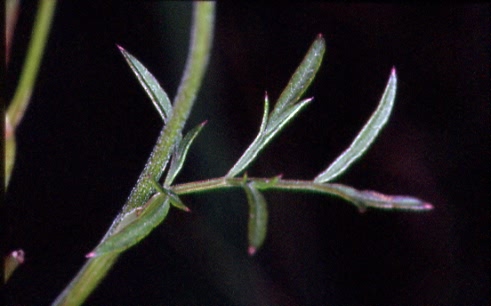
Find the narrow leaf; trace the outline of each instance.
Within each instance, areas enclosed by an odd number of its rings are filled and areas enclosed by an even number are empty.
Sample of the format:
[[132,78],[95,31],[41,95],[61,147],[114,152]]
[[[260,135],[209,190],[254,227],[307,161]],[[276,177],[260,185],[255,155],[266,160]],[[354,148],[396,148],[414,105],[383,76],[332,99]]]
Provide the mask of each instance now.
[[241,157],[226,175],[226,177],[232,177],[243,171],[257,156],[272,139],[281,131],[283,127],[293,119],[295,115],[299,113],[312,99],[306,99],[291,107],[282,112],[279,117],[275,121],[267,120],[266,112],[269,105],[266,98],[265,103],[265,109],[259,133],[254,140]]
[[121,219],[117,225],[112,232],[113,235],[116,234],[133,222],[138,218],[143,210],[144,207],[137,207],[122,216]]
[[120,46],[117,46],[140,83],[149,97],[165,123],[170,116],[172,112],[172,107],[169,98],[156,79],[137,59]]
[[377,192],[369,190],[361,191],[345,185],[337,184],[325,184],[330,188],[336,190],[336,194],[356,205],[360,210],[364,210],[368,207],[381,209],[394,210],[403,210],[424,211],[433,209],[432,204],[423,201],[414,197],[397,195],[387,195]]
[[206,121],[197,126],[187,133],[183,139],[177,142],[179,143],[178,148],[174,152],[168,172],[165,181],[164,185],[170,186],[181,169],[183,165],[190,147],[196,137],[200,132],[206,123]]
[[393,106],[396,93],[397,79],[395,69],[393,68],[387,85],[384,93],[377,108],[350,146],[324,171],[317,176],[314,180],[314,182],[321,183],[328,182],[341,174],[357,159],[369,148],[379,134],[381,130],[388,120]]
[[23,250],[19,249],[11,252],[4,258],[4,283],[8,283],[7,282],[13,273],[18,267],[24,263],[25,258],[25,254]]
[[267,92],[265,94],[264,103],[264,107],[263,114],[260,127],[259,132],[258,134],[262,134],[268,124],[269,103],[269,98]]
[[262,147],[261,147],[264,130],[265,130],[268,124],[269,100],[267,93],[265,95],[264,107],[262,119],[259,131],[256,137],[249,147],[246,150],[233,167],[229,171],[226,175],[226,177],[234,177],[246,168],[255,158],[259,152]]
[[304,58],[294,73],[286,87],[283,91],[275,105],[275,107],[270,117],[271,119],[275,119],[281,112],[285,108],[292,104],[296,103],[306,91],[312,82],[321,64],[326,47],[324,39],[320,33],[312,44]]
[[112,235],[104,241],[93,251],[86,255],[87,259],[105,254],[115,252],[120,253],[136,244],[145,237],[157,226],[164,220],[168,213],[170,206],[168,197],[162,193],[157,193],[149,199],[143,210],[137,219],[129,224],[118,232]]
[[288,123],[306,106],[313,100],[313,98],[309,98],[303,100],[296,104],[286,109],[274,119],[270,119],[268,126],[265,132],[268,136],[268,141],[281,131],[286,125]]
[[254,140],[241,157],[225,176],[227,177],[234,177],[246,168],[256,157],[260,152],[299,111],[313,99],[307,99],[296,104],[311,83],[319,68],[325,51],[325,41],[320,33],[311,46],[306,55],[283,91],[268,119],[267,113],[269,106],[267,94],[265,100],[265,109],[259,133]]
[[270,123],[272,126],[273,122],[270,122],[264,133],[254,148],[251,152],[250,158],[248,163],[244,165],[244,168],[248,166],[256,157],[269,143],[302,109],[309,104],[312,99],[305,99],[299,103],[285,110],[275,122],[276,125],[270,128]]
[[179,209],[183,210],[190,213],[190,209],[184,205],[184,204],[180,199],[177,194],[172,191],[171,189],[164,186],[161,186],[155,179],[151,179],[151,183],[156,190],[158,192],[164,194],[169,197],[170,203],[171,205]]
[[248,253],[252,256],[263,244],[266,236],[268,219],[268,213],[266,200],[259,190],[254,187],[254,183],[251,182],[243,185],[247,198],[249,206],[248,233],[248,238],[249,244]]
[[163,190],[168,197],[169,197],[170,203],[173,206],[181,210],[188,212],[190,212],[190,210],[182,201],[177,194],[172,191],[172,190],[167,188],[163,188]]

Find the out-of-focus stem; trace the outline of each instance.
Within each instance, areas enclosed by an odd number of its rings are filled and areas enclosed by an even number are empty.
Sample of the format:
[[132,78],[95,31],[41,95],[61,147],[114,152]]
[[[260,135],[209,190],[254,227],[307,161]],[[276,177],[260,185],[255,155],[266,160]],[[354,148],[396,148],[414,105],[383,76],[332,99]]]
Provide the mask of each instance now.
[[6,142],[5,153],[5,186],[7,186],[12,172],[15,159],[15,154],[16,150],[15,145],[15,131],[20,122],[29,103],[45,47],[53,16],[56,5],[56,0],[41,0],[39,6],[34,24],[32,36],[29,44],[27,56],[21,73],[20,80],[12,100],[7,111],[5,123],[5,138]]

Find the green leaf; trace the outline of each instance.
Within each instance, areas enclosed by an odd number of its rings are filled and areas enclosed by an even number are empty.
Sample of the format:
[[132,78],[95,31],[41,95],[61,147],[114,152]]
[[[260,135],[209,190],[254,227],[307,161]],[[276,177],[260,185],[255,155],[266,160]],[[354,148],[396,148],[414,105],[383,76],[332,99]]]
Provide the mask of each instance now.
[[170,189],[166,188],[162,188],[166,195],[168,196],[170,200],[170,204],[175,207],[181,210],[188,212],[190,212],[190,210],[182,201],[176,193],[175,193]]
[[268,140],[265,142],[268,142],[282,130],[284,126],[290,122],[299,112],[313,100],[313,98],[307,98],[290,107],[287,108],[283,111],[275,118],[271,118],[266,129],[265,134],[268,136],[264,139]]
[[364,210],[368,207],[372,208],[392,210],[401,210],[424,211],[433,209],[433,206],[429,203],[421,200],[414,197],[398,195],[387,195],[377,192],[369,190],[361,191],[349,186],[338,184],[322,184],[331,189],[330,193],[333,194],[333,189],[335,194],[355,204],[360,210]]
[[133,209],[127,213],[124,214],[119,222],[112,232],[113,235],[116,234],[133,222],[139,217],[143,210],[144,206],[142,207],[138,207]]
[[267,92],[265,92],[264,105],[264,107],[263,114],[259,131],[259,135],[263,133],[268,124],[269,103],[269,98]]
[[172,112],[172,108],[171,103],[167,95],[160,85],[156,79],[136,58],[129,53],[123,48],[117,44],[117,46],[140,83],[149,97],[165,123],[170,116]]
[[304,58],[280,96],[268,119],[269,102],[267,93],[265,97],[265,106],[262,120],[259,132],[254,140],[235,164],[226,175],[226,177],[234,177],[244,170],[257,156],[260,152],[290,121],[301,110],[312,100],[312,98],[299,101],[301,97],[313,80],[320,66],[325,50],[325,43],[321,34],[313,43]]
[[8,283],[7,282],[13,273],[18,267],[24,263],[25,258],[25,254],[23,250],[19,249],[11,252],[6,256],[4,258],[4,280],[3,278],[4,283]]
[[264,108],[263,115],[259,131],[256,137],[251,144],[246,150],[233,167],[229,171],[225,177],[231,177],[235,176],[245,169],[255,158],[258,154],[262,147],[264,147],[263,141],[264,135],[264,131],[268,123],[269,100],[266,92],[265,97]]
[[324,38],[320,33],[310,47],[307,53],[299,66],[294,73],[286,87],[280,96],[270,117],[274,119],[280,114],[283,109],[297,102],[309,87],[313,80],[322,62],[326,47]]
[[168,213],[170,206],[168,197],[162,193],[154,194],[145,205],[139,216],[130,223],[116,233],[111,235],[98,246],[97,246],[95,250],[85,256],[89,258],[100,256],[104,254],[116,252],[120,253],[136,244],[145,237],[157,226],[164,220]]
[[258,189],[256,189],[253,182],[243,185],[247,198],[249,206],[248,233],[248,237],[249,245],[248,252],[250,256],[254,255],[257,250],[263,245],[266,235],[267,231],[268,215],[267,203],[264,197]]
[[174,151],[169,169],[164,183],[166,186],[170,186],[181,169],[183,165],[187,155],[189,149],[194,140],[200,132],[206,123],[206,121],[197,126],[187,133],[183,139],[177,142],[179,147]]
[[317,183],[322,183],[330,181],[341,174],[369,148],[379,134],[381,130],[388,120],[394,103],[396,93],[397,79],[395,69],[393,68],[387,85],[384,93],[377,108],[368,121],[356,137],[350,146],[324,171],[317,176],[313,181]]
[[179,196],[170,189],[160,185],[155,179],[151,179],[151,183],[156,190],[158,192],[167,195],[170,201],[170,204],[175,207],[184,211],[189,212],[190,212],[190,209],[180,200]]

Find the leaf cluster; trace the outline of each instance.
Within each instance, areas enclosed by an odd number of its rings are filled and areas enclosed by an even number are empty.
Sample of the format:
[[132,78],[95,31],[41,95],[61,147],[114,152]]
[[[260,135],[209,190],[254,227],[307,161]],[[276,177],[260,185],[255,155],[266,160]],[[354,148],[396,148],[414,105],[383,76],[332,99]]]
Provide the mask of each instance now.
[[[268,219],[268,211],[266,199],[260,190],[272,189],[315,192],[328,194],[340,197],[352,203],[361,210],[368,208],[419,210],[431,209],[431,205],[415,198],[404,196],[391,196],[372,191],[360,191],[348,186],[328,183],[348,169],[359,157],[363,155],[374,141],[388,120],[394,104],[397,82],[395,69],[392,70],[388,83],[377,108],[347,149],[311,181],[284,180],[279,176],[270,179],[250,178],[245,175],[241,178],[234,178],[249,167],[259,154],[283,128],[311,102],[313,98],[301,99],[313,80],[320,67],[325,51],[325,42],[322,35],[318,35],[270,112],[270,102],[266,92],[264,100],[264,109],[258,134],[241,156],[224,177],[212,184],[212,180],[207,180],[205,190],[211,190],[226,187],[241,187],[244,191],[249,205],[248,224],[248,239],[249,243],[248,254],[253,255],[262,245],[266,238]],[[156,192],[145,205],[135,208],[123,216],[112,236],[99,245],[88,257],[97,256],[110,252],[121,252],[135,244],[151,232],[166,216],[170,205],[186,211],[190,211],[183,203],[178,194],[203,191],[203,186],[199,181],[173,186],[173,182],[183,165],[190,146],[203,127],[203,123],[190,130],[184,137],[179,134],[175,143],[169,169],[161,186],[155,178],[150,178],[155,188]],[[165,123],[172,114],[173,110],[169,98],[156,79],[137,59],[121,47],[118,46],[125,59]]]
[[[329,183],[344,172],[369,149],[387,122],[394,104],[397,84],[396,72],[393,68],[384,92],[376,109],[348,148],[325,169],[311,180],[288,180],[278,176],[267,178],[250,177],[246,174],[238,178],[264,149],[314,98],[301,99],[313,81],[321,65],[326,49],[324,38],[319,33],[271,110],[267,92],[264,98],[264,108],[258,134],[237,161],[223,177],[172,185],[183,166],[189,149],[206,122],[198,125],[183,135],[182,131],[190,111],[208,59],[215,4],[199,1],[195,5],[191,47],[184,75],[176,97],[172,103],[158,81],[141,62],[123,48],[118,46],[121,53],[163,120],[164,127],[148,161],[127,203],[97,247],[87,255],[90,259],[76,277],[55,302],[56,306],[62,304],[74,295],[76,301],[83,301],[115,261],[118,255],[143,239],[166,218],[171,206],[186,211],[190,211],[179,196],[183,195],[226,188],[243,188],[249,206],[248,217],[248,254],[253,255],[263,245],[267,236],[268,208],[263,191],[273,190],[320,193],[341,198],[353,204],[361,210],[369,208],[398,210],[425,211],[431,209],[433,205],[412,197],[386,195],[373,191],[361,191],[349,186]],[[85,282],[91,283],[88,290]],[[102,274],[97,272],[103,268]]]

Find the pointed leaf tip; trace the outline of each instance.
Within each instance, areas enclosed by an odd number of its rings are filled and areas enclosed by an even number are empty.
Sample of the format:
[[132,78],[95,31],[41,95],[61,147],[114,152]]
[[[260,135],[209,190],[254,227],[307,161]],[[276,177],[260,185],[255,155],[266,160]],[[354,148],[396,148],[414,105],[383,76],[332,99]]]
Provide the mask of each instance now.
[[314,99],[314,97],[309,97],[311,98],[307,98],[302,101],[302,102],[309,103],[313,101]]
[[396,75],[396,69],[394,65],[391,70],[391,76],[395,77]]
[[248,248],[248,252],[249,256],[253,256],[256,252],[257,250],[258,249],[252,246],[249,246]]
[[434,208],[434,206],[432,204],[428,203],[424,203],[422,206],[423,210],[433,210]]
[[172,106],[170,100],[165,92],[162,88],[157,80],[148,70],[143,64],[132,55],[121,47],[122,46],[117,45],[125,60],[129,66],[139,82],[151,100],[160,115],[166,124],[168,118],[170,118],[172,111]]
[[246,194],[249,207],[248,234],[249,247],[248,251],[249,255],[253,255],[256,251],[256,250],[262,246],[265,240],[267,231],[268,215],[267,203],[264,197],[256,187],[254,182],[243,184],[244,190]]
[[393,69],[385,90],[376,109],[369,119],[355,138],[349,147],[325,170],[317,176],[313,181],[317,183],[325,183],[337,177],[347,170],[351,164],[364,154],[378,136],[380,132],[387,122],[393,107],[396,93],[397,81],[395,74],[395,69]]

